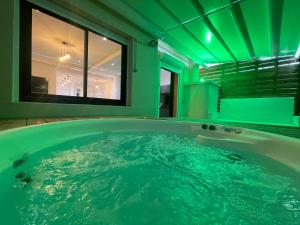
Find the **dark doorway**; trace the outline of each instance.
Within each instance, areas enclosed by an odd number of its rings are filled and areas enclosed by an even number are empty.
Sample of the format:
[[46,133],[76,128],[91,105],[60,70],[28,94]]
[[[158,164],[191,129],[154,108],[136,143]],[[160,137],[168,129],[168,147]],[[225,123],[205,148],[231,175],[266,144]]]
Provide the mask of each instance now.
[[177,113],[177,103],[178,83],[178,75],[175,73],[170,71],[163,68],[161,69],[160,78],[160,117],[176,117]]

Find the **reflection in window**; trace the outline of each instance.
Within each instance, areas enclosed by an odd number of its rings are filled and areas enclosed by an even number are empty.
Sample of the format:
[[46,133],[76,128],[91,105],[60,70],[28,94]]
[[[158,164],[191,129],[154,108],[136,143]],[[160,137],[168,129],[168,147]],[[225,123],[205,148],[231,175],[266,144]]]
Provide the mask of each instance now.
[[87,97],[99,98],[114,99],[120,100],[121,78],[121,58],[122,46],[119,44],[109,40],[106,38],[95,34],[89,31],[88,37],[89,35],[88,44],[89,42],[88,51],[88,82]]
[[[126,105],[127,53],[128,39],[100,28],[108,36],[104,36],[82,25],[75,23],[68,19],[33,4],[28,1],[20,1],[20,37],[20,101],[26,101],[90,104],[119,105]],[[117,37],[118,41],[111,40],[111,36]]]
[[74,26],[45,14],[37,10],[32,10],[32,66],[31,89],[31,93],[71,96],[83,96],[83,88],[84,42],[84,31]]

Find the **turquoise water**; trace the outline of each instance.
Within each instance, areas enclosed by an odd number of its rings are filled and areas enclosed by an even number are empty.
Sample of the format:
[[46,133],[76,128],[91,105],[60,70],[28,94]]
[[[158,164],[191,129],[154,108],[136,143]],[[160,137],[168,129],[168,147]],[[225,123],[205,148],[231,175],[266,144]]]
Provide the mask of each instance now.
[[275,162],[253,153],[235,152],[201,145],[192,137],[163,133],[129,132],[125,133],[106,133],[92,136],[53,147],[27,157],[25,162],[0,174],[0,225],[7,225],[78,225],[183,225],[220,224],[237,225],[241,224],[258,225],[293,225],[300,224],[300,186],[299,175],[285,167]]

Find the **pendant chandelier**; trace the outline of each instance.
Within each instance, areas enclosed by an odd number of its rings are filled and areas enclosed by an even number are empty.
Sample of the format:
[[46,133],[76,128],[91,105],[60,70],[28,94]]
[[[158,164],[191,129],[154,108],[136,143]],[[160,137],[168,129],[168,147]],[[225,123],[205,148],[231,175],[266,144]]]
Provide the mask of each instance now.
[[62,44],[61,49],[61,53],[59,59],[60,62],[64,62],[70,60],[71,58],[71,49],[69,43],[65,41],[63,41]]

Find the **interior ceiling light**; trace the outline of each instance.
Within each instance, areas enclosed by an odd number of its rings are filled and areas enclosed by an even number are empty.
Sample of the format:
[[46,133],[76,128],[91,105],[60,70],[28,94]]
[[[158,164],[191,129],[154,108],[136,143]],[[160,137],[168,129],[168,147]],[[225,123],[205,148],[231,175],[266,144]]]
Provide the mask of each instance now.
[[102,40],[107,41],[107,38],[105,37],[103,37]]
[[212,37],[212,33],[208,30],[206,33],[206,42],[209,43],[211,42]]
[[71,50],[68,42],[63,41],[62,43],[61,50],[61,54],[59,58],[59,61],[62,62],[66,61],[71,59]]
[[300,43],[297,50],[297,51],[295,55],[295,58],[299,59],[300,57]]

